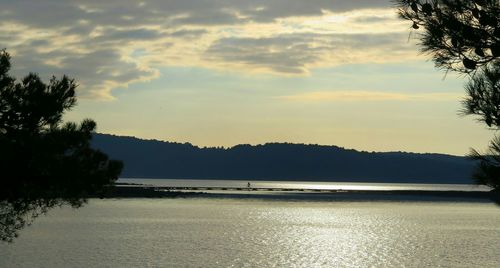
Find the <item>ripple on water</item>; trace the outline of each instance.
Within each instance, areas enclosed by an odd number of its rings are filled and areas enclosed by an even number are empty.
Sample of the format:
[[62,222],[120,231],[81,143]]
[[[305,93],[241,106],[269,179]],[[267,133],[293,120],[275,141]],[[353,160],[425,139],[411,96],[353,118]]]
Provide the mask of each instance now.
[[497,248],[500,243],[500,213],[496,206],[489,204],[468,203],[328,202],[272,202],[259,200],[209,199],[185,199],[165,200],[128,199],[124,200],[92,200],[86,207],[76,210],[65,208],[51,211],[48,216],[38,219],[33,226],[23,231],[20,238],[13,245],[0,245],[0,267],[87,267],[91,266],[126,267],[140,266],[197,267],[365,267],[369,266],[416,267],[428,266],[463,267],[500,267],[500,259]]

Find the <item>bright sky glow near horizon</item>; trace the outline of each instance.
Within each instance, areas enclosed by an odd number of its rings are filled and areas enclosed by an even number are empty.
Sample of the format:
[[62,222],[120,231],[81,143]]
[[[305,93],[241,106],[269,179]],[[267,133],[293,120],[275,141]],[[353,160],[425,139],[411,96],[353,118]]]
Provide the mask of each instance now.
[[421,55],[414,39],[407,41],[411,24],[398,18],[390,0],[365,0],[361,1],[335,0],[236,0],[230,1],[208,0],[133,1],[53,0],[0,0],[0,47],[5,47],[12,57],[13,73],[18,79],[32,70],[46,80],[52,75],[66,74],[78,80],[79,105],[66,115],[67,120],[79,121],[84,118],[96,119],[99,132],[153,139],[192,143],[201,146],[230,146],[243,143],[289,142],[334,145],[368,151],[404,151],[445,153],[459,155],[467,154],[470,147],[484,150],[494,133],[472,117],[459,117],[460,101],[464,95],[465,78],[451,73],[445,74],[435,68],[428,55]]

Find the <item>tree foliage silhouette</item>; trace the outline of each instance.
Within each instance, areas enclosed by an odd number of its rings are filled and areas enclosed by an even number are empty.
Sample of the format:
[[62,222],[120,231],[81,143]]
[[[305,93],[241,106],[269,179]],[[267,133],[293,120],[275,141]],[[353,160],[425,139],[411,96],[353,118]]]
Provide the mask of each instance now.
[[63,113],[76,105],[75,90],[77,86],[74,80],[64,76],[60,79],[52,77],[48,85],[42,82],[37,74],[31,73],[18,82],[9,74],[10,66],[10,55],[4,50],[0,50],[0,149],[0,170],[1,174],[0,201],[0,239],[10,241],[17,236],[17,230],[30,223],[34,217],[46,212],[50,208],[57,205],[68,204],[74,207],[80,207],[89,195],[95,195],[107,185],[115,181],[120,173],[123,165],[120,161],[111,160],[103,153],[90,147],[90,141],[97,124],[88,118],[79,124],[71,122],[62,123]]
[[478,0],[470,1],[448,0],[396,0],[399,10],[399,15],[403,18],[411,21],[413,29],[425,28],[420,36],[422,51],[431,54],[437,67],[464,73],[469,73],[496,60],[500,55],[500,42],[499,44],[500,31],[497,18],[500,11],[500,6],[498,0]]
[[480,70],[473,76],[469,80],[465,87],[467,95],[463,102],[463,114],[473,114],[479,116],[478,120],[485,123],[488,127],[496,129],[500,126],[500,62],[495,62],[490,66],[486,66]]
[[[497,131],[500,125],[500,23],[498,19],[500,14],[500,2],[496,0],[475,0],[471,1],[451,0],[397,0],[395,2],[399,9],[399,16],[412,22],[412,28],[416,30],[423,28],[423,32],[419,31],[420,43],[423,52],[431,55],[437,68],[466,74],[469,78],[465,88],[467,95],[463,102],[463,115],[475,115],[490,128]],[[470,156],[475,159],[480,161],[473,177],[478,183],[490,186],[499,192],[500,188],[500,138],[496,137],[491,141],[489,150],[485,156],[472,149]]]

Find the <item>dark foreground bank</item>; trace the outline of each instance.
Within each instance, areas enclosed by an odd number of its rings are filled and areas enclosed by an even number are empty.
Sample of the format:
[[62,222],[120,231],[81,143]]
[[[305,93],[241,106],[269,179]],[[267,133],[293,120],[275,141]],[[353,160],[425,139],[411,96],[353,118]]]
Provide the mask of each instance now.
[[459,202],[500,202],[500,195],[494,192],[476,191],[441,191],[419,190],[318,190],[300,189],[302,190],[282,188],[281,189],[271,188],[238,188],[216,187],[158,187],[141,185],[121,184],[114,187],[109,187],[104,193],[94,197],[105,198],[188,198],[192,197],[209,198],[264,199],[272,200],[325,201],[426,201]]

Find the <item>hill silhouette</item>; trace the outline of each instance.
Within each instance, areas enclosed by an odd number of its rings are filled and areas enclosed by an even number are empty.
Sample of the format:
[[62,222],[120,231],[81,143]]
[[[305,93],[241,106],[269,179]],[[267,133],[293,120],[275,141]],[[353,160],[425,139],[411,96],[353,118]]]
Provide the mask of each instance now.
[[188,143],[178,143],[103,134],[95,134],[92,141],[94,147],[101,150],[114,159],[121,159],[124,163],[122,178],[164,178],[187,179],[233,179],[256,180],[296,180],[354,182],[382,182],[435,183],[473,183],[470,178],[475,164],[464,157],[430,153],[422,154],[402,152],[367,152],[333,146],[280,143],[269,143],[262,145],[238,145],[230,148],[198,147]]

